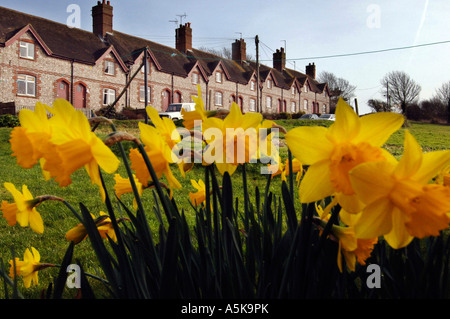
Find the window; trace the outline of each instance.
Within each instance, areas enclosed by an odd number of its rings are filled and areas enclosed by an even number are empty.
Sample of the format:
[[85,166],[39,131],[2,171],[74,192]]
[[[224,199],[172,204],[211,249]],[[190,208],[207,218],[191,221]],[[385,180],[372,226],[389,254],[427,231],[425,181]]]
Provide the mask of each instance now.
[[215,105],[222,106],[223,104],[222,105],[223,101],[223,97],[222,93],[218,92],[216,92],[215,95]]
[[304,110],[308,110],[308,101],[306,100],[304,100]]
[[295,102],[291,102],[291,112],[294,113],[296,112],[296,103]]
[[222,81],[222,73],[220,72],[216,72],[215,78],[216,80],[216,82],[221,83]]
[[36,96],[36,79],[34,76],[24,75],[18,75],[17,84],[17,94],[20,95],[34,97]]
[[106,60],[105,63],[105,74],[111,75],[115,75],[115,63],[112,61],[110,61]]
[[267,88],[270,88],[268,89],[272,88],[272,81],[273,80],[269,79],[267,81]]
[[291,90],[291,94],[294,95],[295,95],[295,87],[293,86]]
[[150,64],[148,60],[146,63],[146,66],[142,66],[141,71],[143,73],[145,73],[145,67],[147,67],[147,71],[149,75],[150,71]]
[[108,105],[112,104],[115,100],[115,90],[107,88],[103,89],[103,105]]
[[199,77],[198,73],[192,73],[192,83],[194,84],[198,84],[199,82]]
[[327,109],[326,105],[323,105],[323,109],[322,113],[327,113]]
[[20,57],[23,58],[30,59],[34,60],[35,56],[35,45],[32,43],[21,41],[20,42]]
[[305,84],[304,89],[305,94],[307,91],[308,93],[308,88]]
[[256,82],[255,81],[251,81],[250,85],[250,89],[253,91],[254,91],[256,86]]
[[[145,86],[141,84],[139,94],[139,99],[141,102],[145,102]],[[151,102],[151,87],[147,87],[147,102]]]
[[272,106],[272,97],[268,96],[266,98],[266,106],[267,108],[271,108]]
[[250,99],[250,103],[249,107],[250,111],[255,111],[256,109],[256,100],[254,99]]

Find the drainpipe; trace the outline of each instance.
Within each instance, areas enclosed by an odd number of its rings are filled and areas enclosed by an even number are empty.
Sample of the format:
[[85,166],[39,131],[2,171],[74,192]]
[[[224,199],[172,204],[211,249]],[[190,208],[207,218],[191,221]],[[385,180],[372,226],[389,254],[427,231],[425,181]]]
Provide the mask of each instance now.
[[70,98],[70,102],[73,106],[73,99],[74,91],[73,93],[74,85],[74,59],[72,59],[71,62],[71,77]]

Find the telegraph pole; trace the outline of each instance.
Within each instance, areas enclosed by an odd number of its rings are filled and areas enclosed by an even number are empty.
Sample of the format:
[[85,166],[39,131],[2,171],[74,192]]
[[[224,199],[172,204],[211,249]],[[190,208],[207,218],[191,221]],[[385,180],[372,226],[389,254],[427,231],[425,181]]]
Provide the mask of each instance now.
[[255,38],[256,52],[256,70],[257,82],[256,87],[257,95],[257,99],[256,104],[257,102],[256,108],[257,112],[261,113],[260,96],[260,91],[259,67],[259,38],[257,34]]
[[[145,48],[144,55],[144,87],[145,107],[146,108],[148,104],[148,61],[148,57],[147,48]],[[145,113],[145,123],[148,124],[148,117],[147,112],[143,112]]]

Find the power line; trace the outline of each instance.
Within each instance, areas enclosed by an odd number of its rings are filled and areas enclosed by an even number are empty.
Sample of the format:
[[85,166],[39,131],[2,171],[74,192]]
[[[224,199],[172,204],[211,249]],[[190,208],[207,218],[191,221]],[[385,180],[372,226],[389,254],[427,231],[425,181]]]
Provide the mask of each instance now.
[[341,54],[322,56],[317,56],[300,58],[286,59],[289,60],[298,60],[319,59],[342,57],[361,55],[379,53],[391,51],[401,50],[408,49],[416,48],[420,47],[436,45],[450,43],[450,40],[446,40],[448,41],[444,41],[429,43],[400,47],[384,49],[369,51],[365,51],[353,53]]

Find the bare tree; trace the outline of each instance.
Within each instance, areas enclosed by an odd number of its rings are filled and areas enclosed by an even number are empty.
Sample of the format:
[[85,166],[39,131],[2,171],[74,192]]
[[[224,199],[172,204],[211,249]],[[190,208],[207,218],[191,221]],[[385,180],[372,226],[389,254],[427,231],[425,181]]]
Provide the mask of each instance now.
[[422,87],[409,77],[405,72],[399,71],[392,71],[384,76],[380,83],[383,85],[382,94],[387,97],[389,105],[391,102],[400,106],[403,114],[406,114],[407,105],[417,101]]
[[392,112],[393,108],[387,102],[376,99],[369,99],[367,103],[370,108],[375,112]]
[[356,88],[356,86],[350,84],[348,80],[338,77],[334,74],[330,72],[324,71],[319,74],[317,78],[318,81],[322,83],[327,83],[330,91],[331,97],[331,108],[334,109],[338,100],[341,96],[347,103],[351,98],[355,96],[354,92]]
[[[200,47],[199,50],[202,51],[210,53],[222,58],[231,60],[232,58],[232,50],[228,48],[224,47],[220,49],[209,48],[205,47]],[[253,60],[253,56],[250,54],[246,53],[246,60]]]
[[448,104],[450,99],[450,81],[447,82],[442,84],[442,85],[440,88],[436,89],[436,92],[434,97],[441,101],[444,105]]

